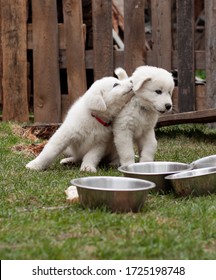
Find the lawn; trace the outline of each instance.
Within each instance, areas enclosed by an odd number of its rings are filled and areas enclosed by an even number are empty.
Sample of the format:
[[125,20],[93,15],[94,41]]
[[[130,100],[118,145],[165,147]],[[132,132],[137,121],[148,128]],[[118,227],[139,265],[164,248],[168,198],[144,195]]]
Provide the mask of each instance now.
[[[57,160],[48,171],[36,172],[25,169],[25,164],[33,157],[23,152],[14,151],[13,146],[20,144],[29,145],[31,141],[15,134],[13,130],[14,124],[1,122],[0,127],[0,190],[1,194],[0,221],[0,259],[135,259],[216,259],[216,195],[210,195],[203,197],[180,198],[171,193],[167,195],[161,195],[154,193],[149,194],[147,203],[140,213],[115,214],[103,209],[91,210],[82,208],[78,202],[68,205],[64,191],[72,178],[88,175],[79,172],[79,168],[61,167]],[[176,161],[188,163],[201,157],[216,153],[216,130],[211,130],[203,125],[180,125],[156,130],[158,142],[157,160]],[[109,169],[101,167],[96,175],[107,175],[122,176],[116,169]]]

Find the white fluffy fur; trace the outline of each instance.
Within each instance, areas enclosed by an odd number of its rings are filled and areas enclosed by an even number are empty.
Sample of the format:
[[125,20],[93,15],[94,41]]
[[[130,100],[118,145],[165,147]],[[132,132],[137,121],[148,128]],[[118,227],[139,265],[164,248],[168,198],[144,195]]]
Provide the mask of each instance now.
[[[115,119],[113,126],[114,140],[120,159],[120,165],[125,166],[134,163],[134,143],[136,143],[139,151],[139,161],[153,161],[157,146],[157,142],[155,136],[154,128],[157,122],[159,115],[172,110],[172,102],[171,98],[174,87],[174,82],[171,73],[161,68],[149,66],[141,66],[136,69],[132,75],[133,88],[135,95]],[[121,68],[117,68],[115,72],[120,80],[128,78],[125,70]]]
[[133,94],[132,90],[132,84],[129,78],[121,81],[113,77],[107,77],[95,82],[86,93],[73,104],[68,113],[64,122],[56,132],[50,139],[38,157],[27,164],[26,167],[30,169],[41,170],[48,168],[60,153],[66,150],[68,155],[73,156],[62,160],[62,163],[71,162],[82,162],[81,167],[81,171],[96,172],[96,168],[102,157],[108,153],[113,142],[111,126],[105,127],[100,123],[91,115],[92,113],[107,123],[113,120],[113,119],[120,111],[125,104],[129,101]]

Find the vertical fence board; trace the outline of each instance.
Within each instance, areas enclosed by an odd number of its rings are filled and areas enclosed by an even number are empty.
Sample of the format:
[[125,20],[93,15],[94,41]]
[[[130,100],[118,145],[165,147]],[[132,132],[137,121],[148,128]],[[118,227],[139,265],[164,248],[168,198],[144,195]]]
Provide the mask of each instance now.
[[27,55],[26,51],[27,47],[26,36],[26,29],[27,9],[26,1],[1,0],[1,34],[3,58],[3,79],[2,83],[3,89],[3,120],[13,120],[23,122],[28,120],[28,111],[27,88]]
[[[2,105],[3,101],[3,95],[2,86],[3,70],[3,63],[2,48],[2,41],[0,38],[0,82],[1,80],[0,85],[0,105]],[[0,31],[1,29],[2,24],[1,22],[1,18],[0,20]],[[0,16],[1,14],[1,1],[0,3]]]
[[145,28],[144,23],[145,25],[144,14],[144,0],[124,0],[124,41],[125,45],[124,54],[124,65],[125,69],[129,75],[134,71],[136,67],[144,64],[145,54]]
[[113,50],[112,27],[112,0],[92,0],[92,8],[93,30],[93,44],[94,58],[93,56],[94,64],[94,78],[95,80],[105,76],[113,75]]
[[195,76],[194,53],[194,0],[177,0],[177,35],[178,57],[178,75],[179,97],[179,108],[180,112],[184,112],[191,111],[195,110],[195,81],[194,76]]
[[206,22],[205,20],[206,28],[206,78],[207,84],[206,82],[207,96],[207,104],[208,108],[211,108],[216,107],[216,0],[205,0],[205,10]]
[[61,106],[60,85],[59,70],[58,55],[59,51],[58,46],[58,34],[56,1],[50,0],[33,0],[32,2],[33,46],[33,56],[34,88],[34,113],[36,122],[43,122],[47,123],[52,122],[59,122],[61,119]]
[[66,45],[66,66],[67,70],[68,90],[69,100],[70,104],[72,103],[80,96],[85,92],[86,88],[86,83],[85,60],[85,50],[83,34],[82,8],[82,1],[80,0],[76,1],[72,0],[63,0],[64,21],[64,25]]
[[205,86],[201,85],[197,85],[196,88],[196,108],[197,112],[199,110],[203,110],[207,109],[206,106],[206,91]]
[[155,66],[164,68],[169,71],[171,70],[172,41],[171,34],[171,0],[163,0],[165,1],[157,0],[151,0],[152,22],[152,34],[153,48],[152,48],[154,63]]

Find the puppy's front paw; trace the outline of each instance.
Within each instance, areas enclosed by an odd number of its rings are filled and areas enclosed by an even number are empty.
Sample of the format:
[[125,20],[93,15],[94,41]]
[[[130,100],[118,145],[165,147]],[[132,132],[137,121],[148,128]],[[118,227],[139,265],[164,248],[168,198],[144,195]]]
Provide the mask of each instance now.
[[43,170],[44,169],[42,165],[38,162],[35,160],[33,160],[29,162],[26,166],[27,169],[36,170]]
[[97,171],[97,170],[94,166],[86,165],[82,165],[80,169],[80,171],[85,172],[89,172],[96,173]]

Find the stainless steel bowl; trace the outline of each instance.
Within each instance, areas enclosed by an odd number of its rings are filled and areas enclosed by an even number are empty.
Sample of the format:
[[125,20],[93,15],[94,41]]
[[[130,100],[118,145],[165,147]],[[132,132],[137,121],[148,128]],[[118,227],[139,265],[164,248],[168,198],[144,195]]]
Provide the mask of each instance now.
[[210,156],[204,157],[192,162],[191,165],[194,169],[199,168],[212,167],[216,167],[216,155],[212,155]]
[[213,167],[209,168],[203,168],[186,171],[176,174],[170,175],[164,178],[168,181],[170,181],[174,189],[177,194],[182,196],[195,195],[204,195],[212,193],[216,193],[216,167]]
[[125,177],[130,177],[147,180],[154,182],[156,185],[156,190],[160,192],[165,193],[171,190],[171,185],[169,181],[164,179],[165,177],[166,176],[175,173],[190,169],[192,169],[192,168],[189,164],[176,162],[156,161],[154,162],[149,162],[135,163],[125,167],[119,167],[118,170],[123,173]]
[[140,210],[143,206],[146,200],[147,196],[149,190],[154,188],[155,184],[151,182],[137,179],[120,177],[102,176],[94,176],[90,177],[85,177],[71,180],[71,184],[76,186],[77,188],[80,203],[85,207],[94,208],[105,206],[109,209],[114,212],[127,212],[131,211],[136,212]]

